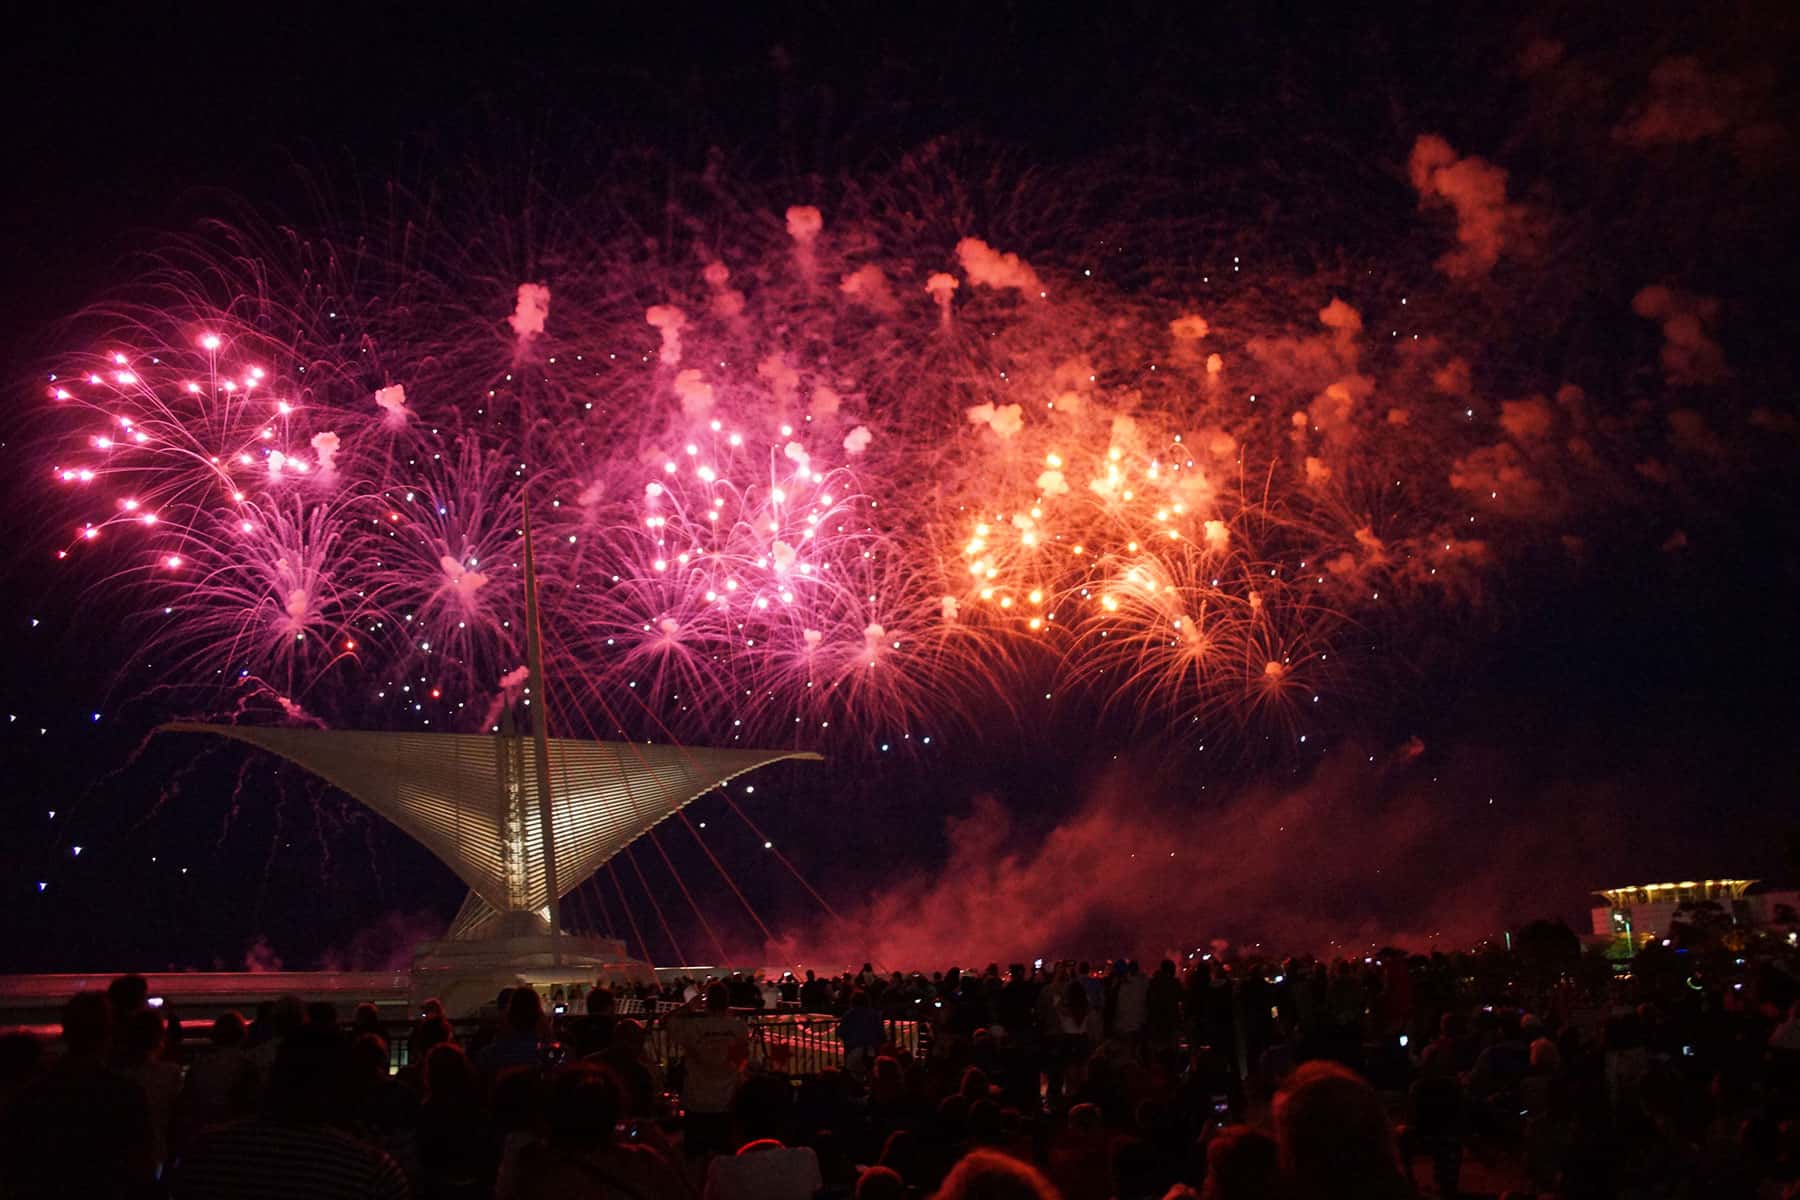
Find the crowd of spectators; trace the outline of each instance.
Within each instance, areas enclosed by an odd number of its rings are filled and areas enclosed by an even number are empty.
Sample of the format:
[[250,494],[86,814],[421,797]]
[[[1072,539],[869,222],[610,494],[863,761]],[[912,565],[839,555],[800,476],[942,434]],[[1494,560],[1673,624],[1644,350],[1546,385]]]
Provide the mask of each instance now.
[[[1187,956],[1186,961],[990,965],[979,971],[746,974],[564,991],[507,990],[480,1020],[451,1022],[435,1002],[395,1025],[366,1003],[349,1014],[292,996],[195,1028],[154,1006],[141,976],[69,1000],[56,1044],[17,1031],[0,1037],[0,1196],[351,1197],[763,1200],[1312,1198],[1488,1195],[1800,1198],[1800,989],[1779,964],[1736,976],[1579,979],[1567,973],[1531,979],[1527,964],[1385,954],[1326,963]],[[770,1048],[804,1028],[833,1040],[829,1065],[800,1077],[778,1071]]]

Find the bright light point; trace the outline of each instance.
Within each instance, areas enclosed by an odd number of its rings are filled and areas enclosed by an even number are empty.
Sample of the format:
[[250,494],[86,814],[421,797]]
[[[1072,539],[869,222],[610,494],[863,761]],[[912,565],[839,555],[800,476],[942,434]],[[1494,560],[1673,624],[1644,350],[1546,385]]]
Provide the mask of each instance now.
[[165,560],[165,565],[170,569],[179,569],[182,565],[182,559],[176,555],[170,555]]
[[200,346],[209,351],[214,351],[220,348],[221,344],[221,340],[216,334],[207,334],[202,337],[199,342]]

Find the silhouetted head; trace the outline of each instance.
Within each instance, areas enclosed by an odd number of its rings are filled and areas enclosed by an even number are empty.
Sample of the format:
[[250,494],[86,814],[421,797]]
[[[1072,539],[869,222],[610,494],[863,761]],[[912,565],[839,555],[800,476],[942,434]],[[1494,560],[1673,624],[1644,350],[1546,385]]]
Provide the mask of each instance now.
[[239,1046],[244,1042],[247,1034],[247,1026],[242,1015],[234,1011],[228,1011],[215,1018],[210,1030],[210,1040],[213,1045],[219,1047]]
[[115,1017],[121,1020],[130,1013],[147,1006],[149,992],[147,979],[137,974],[126,974],[113,979],[107,989],[106,997]]
[[353,1013],[352,1028],[358,1033],[370,1033],[379,1035],[383,1033],[383,1025],[376,1005],[367,1001],[358,1003]]
[[1279,1174],[1278,1148],[1275,1140],[1261,1131],[1246,1125],[1232,1125],[1218,1132],[1207,1146],[1207,1175],[1201,1200],[1257,1200],[1278,1194]]
[[906,1183],[898,1172],[887,1166],[872,1166],[862,1172],[855,1185],[854,1200],[906,1200]]
[[620,1087],[611,1072],[588,1063],[576,1063],[558,1070],[551,1083],[547,1119],[549,1137],[553,1144],[580,1147],[604,1146],[611,1143],[623,1106]]
[[705,995],[705,1009],[710,1012],[720,1013],[728,1011],[730,1004],[729,990],[723,983],[712,983],[707,988]]
[[1043,1175],[1033,1168],[1006,1155],[987,1150],[975,1150],[965,1156],[951,1171],[936,1194],[936,1200],[1057,1200],[1058,1193]]
[[423,1059],[426,1096],[434,1100],[468,1099],[478,1102],[480,1093],[479,1075],[461,1046],[447,1042],[433,1046]]
[[341,1085],[345,1078],[345,1043],[335,1029],[321,1026],[305,1026],[283,1039],[275,1057],[264,1096],[266,1110],[272,1119],[299,1124],[321,1124],[337,1116],[341,1097]]
[[516,1033],[534,1033],[538,1030],[543,1012],[541,999],[535,991],[528,987],[522,987],[514,990],[510,996],[506,1011],[506,1021],[508,1028]]
[[1364,1079],[1338,1064],[1315,1060],[1300,1067],[1288,1079],[1276,1097],[1273,1110],[1282,1173],[1300,1197],[1385,1197],[1411,1194],[1399,1171],[1392,1134],[1378,1094]]

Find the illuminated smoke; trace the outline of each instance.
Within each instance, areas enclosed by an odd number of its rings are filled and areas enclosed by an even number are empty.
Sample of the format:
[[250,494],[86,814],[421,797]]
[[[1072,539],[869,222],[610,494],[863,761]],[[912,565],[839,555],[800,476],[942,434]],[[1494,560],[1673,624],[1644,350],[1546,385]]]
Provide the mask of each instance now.
[[686,313],[675,305],[655,305],[645,311],[645,322],[658,330],[661,337],[659,360],[664,366],[678,366],[682,357],[682,331],[687,323]]
[[1176,342],[1193,342],[1206,338],[1210,331],[1209,323],[1199,315],[1189,314],[1177,318],[1170,322],[1169,329]]
[[514,311],[507,319],[521,347],[544,332],[550,305],[550,290],[547,285],[539,283],[523,283],[518,286]]
[[1035,272],[1015,254],[998,252],[979,238],[965,237],[956,244],[956,255],[971,284],[1018,291],[1035,300],[1042,295],[1042,284]]
[[797,401],[800,376],[780,354],[771,354],[758,363],[757,375],[768,384],[774,396],[778,413],[787,413],[794,407]]
[[1733,125],[1732,111],[1742,105],[1740,86],[1725,78],[1709,74],[1695,57],[1673,57],[1657,63],[1650,73],[1648,94],[1638,106],[1634,116],[1616,131],[1621,140],[1637,146],[1690,143],[1723,133]]
[[867,426],[859,425],[850,431],[843,440],[843,446],[847,453],[853,456],[861,455],[868,447],[874,436]]
[[802,277],[810,281],[816,273],[815,245],[822,229],[823,221],[821,211],[813,206],[791,206],[786,211],[785,217],[786,229],[794,245],[794,253],[796,264]]
[[1409,172],[1422,206],[1447,206],[1454,211],[1459,248],[1439,258],[1437,266],[1451,278],[1466,281],[1488,275],[1504,252],[1519,244],[1527,225],[1525,208],[1507,201],[1507,172],[1477,156],[1459,157],[1446,140],[1435,135],[1421,135],[1416,141],[1409,160]]
[[947,273],[939,272],[931,275],[925,285],[925,289],[932,297],[938,308],[941,326],[948,327],[952,319],[952,305],[954,294],[960,283],[954,276]]
[[745,304],[744,293],[729,286],[730,269],[723,262],[712,262],[703,271],[703,278],[713,293],[710,309],[715,316],[730,320],[743,314]]
[[374,395],[375,404],[384,411],[386,423],[393,428],[405,425],[409,415],[409,411],[406,406],[406,395],[403,385],[395,384],[378,389]]
[[714,389],[697,369],[688,368],[679,372],[674,381],[673,387],[680,401],[683,414],[691,419],[706,417],[712,412],[715,401]]
[[1709,329],[1717,321],[1719,306],[1717,299],[1684,292],[1661,285],[1651,285],[1640,290],[1633,298],[1632,309],[1638,316],[1660,322],[1664,338],[1661,359],[1665,379],[1673,385],[1699,385],[1720,382],[1727,374],[1723,350],[1709,335]]
[[309,443],[316,453],[319,470],[323,473],[332,473],[335,469],[335,459],[341,448],[340,440],[336,432],[324,431],[314,435]]
[[489,582],[489,576],[485,573],[470,569],[453,557],[447,555],[439,557],[439,563],[450,591],[456,594],[464,604],[473,603],[473,595]]
[[888,280],[881,268],[873,264],[867,264],[846,275],[840,280],[839,289],[842,294],[853,302],[884,316],[891,316],[897,311],[898,305]]
[[966,408],[965,416],[971,424],[987,426],[997,437],[1004,439],[1014,437],[1023,427],[1023,410],[1019,404],[996,405],[990,402]]

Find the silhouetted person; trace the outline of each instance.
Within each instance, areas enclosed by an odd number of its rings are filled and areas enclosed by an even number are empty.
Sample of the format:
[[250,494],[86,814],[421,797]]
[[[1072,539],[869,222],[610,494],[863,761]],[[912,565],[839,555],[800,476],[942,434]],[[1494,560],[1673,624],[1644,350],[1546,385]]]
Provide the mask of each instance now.
[[587,1060],[614,1072],[623,1093],[624,1112],[627,1117],[648,1118],[654,1115],[659,1085],[658,1067],[646,1052],[646,1034],[643,1024],[633,1019],[624,1017],[614,1026],[608,1045],[602,1052],[588,1056]]
[[849,1007],[839,1022],[838,1036],[844,1048],[844,1063],[847,1070],[859,1077],[865,1073],[879,1051],[884,1037],[882,1016],[871,1004],[867,990],[859,988],[851,994]]
[[257,1105],[261,1079],[245,1049],[247,1026],[241,1015],[231,1010],[213,1020],[207,1045],[198,1050],[187,1072],[177,1109],[177,1146],[184,1144],[206,1127],[251,1115]]
[[154,1152],[149,1110],[140,1086],[107,1062],[112,1046],[112,1010],[108,996],[84,992],[65,1004],[62,1021],[63,1055],[43,1077],[22,1090],[1,1122],[8,1197],[109,1197],[134,1195],[149,1186],[154,1174]]
[[1282,1175],[1294,1200],[1399,1200],[1413,1195],[1413,1189],[1401,1173],[1391,1131],[1379,1096],[1364,1079],[1336,1063],[1318,1060],[1302,1065],[1288,1078],[1275,1100],[1273,1111]]
[[687,1008],[671,1015],[670,1028],[683,1057],[682,1105],[685,1111],[684,1148],[690,1156],[732,1150],[730,1110],[748,1054],[748,1028],[729,1011],[729,994],[724,984],[712,983],[705,992],[704,1011]]
[[551,1082],[542,1142],[525,1149],[520,1155],[516,1192],[517,1200],[565,1200],[570,1197],[594,1196],[627,1200],[676,1200],[687,1192],[680,1178],[659,1153],[649,1147],[619,1141],[614,1133],[620,1112],[617,1085],[606,1070],[583,1062],[560,1069]]
[[541,999],[532,988],[522,987],[510,991],[505,1012],[505,1028],[501,1035],[480,1050],[475,1057],[476,1064],[483,1076],[491,1079],[503,1070],[516,1067],[538,1067],[542,1059],[542,1033],[545,1022]]
[[345,1119],[347,1064],[346,1045],[336,1030],[310,1026],[285,1037],[274,1060],[261,1115],[222,1126],[200,1137],[183,1158],[170,1188],[176,1200],[221,1200],[251,1197],[266,1200],[403,1200],[411,1194],[404,1173],[389,1155],[332,1127],[331,1122]]
[[386,1040],[385,1026],[381,1019],[376,1005],[367,1001],[358,1003],[353,1013],[351,1031],[353,1036],[372,1034]]
[[158,1010],[147,1008],[133,1010],[125,1019],[120,1035],[118,1060],[121,1070],[139,1086],[144,1095],[150,1122],[153,1163],[158,1174],[169,1160],[172,1134],[177,1101],[182,1088],[183,1074],[179,1065],[164,1060],[165,1024]]
[[490,1196],[501,1156],[498,1139],[487,1117],[481,1078],[463,1050],[452,1042],[432,1046],[423,1063],[421,1077],[424,1094],[417,1121],[416,1143],[421,1171],[421,1195],[449,1200]]
[[709,1167],[704,1187],[705,1200],[809,1200],[824,1185],[820,1162],[813,1148],[784,1145],[793,1113],[793,1092],[784,1078],[761,1075],[746,1078],[733,1102],[732,1117],[739,1145],[735,1156],[714,1158]]

